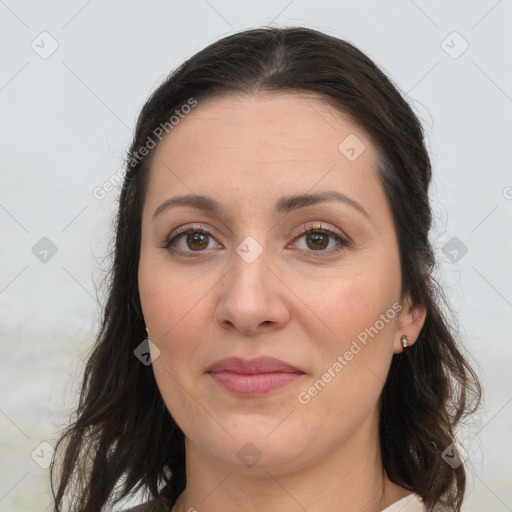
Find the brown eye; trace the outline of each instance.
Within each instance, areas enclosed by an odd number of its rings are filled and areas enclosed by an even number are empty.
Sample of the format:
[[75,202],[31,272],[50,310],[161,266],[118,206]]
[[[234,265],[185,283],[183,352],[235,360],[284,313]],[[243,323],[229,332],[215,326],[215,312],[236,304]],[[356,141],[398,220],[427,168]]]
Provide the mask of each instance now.
[[195,233],[190,233],[185,237],[186,241],[187,247],[194,251],[199,251],[203,249],[207,248],[208,244],[209,244],[208,235],[204,233],[200,232],[193,232]]
[[329,236],[325,233],[318,233],[311,234],[309,232],[306,236],[306,240],[310,248],[314,250],[322,250],[326,248],[329,244]]
[[215,239],[208,231],[201,227],[187,226],[188,227],[181,228],[174,232],[165,243],[163,247],[175,255],[188,257],[190,256],[201,255],[201,253],[208,254],[207,250],[211,241]]
[[[318,253],[318,256],[325,255],[330,255],[342,250],[349,245],[348,241],[333,230],[319,226],[304,228],[302,235],[296,238],[299,240],[304,239],[303,247],[298,248],[310,253]],[[332,246],[330,242],[334,242]]]

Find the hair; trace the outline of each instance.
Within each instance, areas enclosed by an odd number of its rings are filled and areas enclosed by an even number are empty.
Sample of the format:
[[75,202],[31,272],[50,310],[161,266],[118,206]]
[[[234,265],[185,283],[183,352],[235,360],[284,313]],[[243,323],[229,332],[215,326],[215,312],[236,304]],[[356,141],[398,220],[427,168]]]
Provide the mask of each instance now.
[[299,27],[278,28],[264,27],[240,32],[218,40],[192,56],[167,77],[142,107],[128,155],[116,219],[113,256],[107,277],[108,292],[96,341],[84,372],[79,402],[70,424],[60,433],[51,467],[51,484],[57,511],[67,499],[71,510],[95,512],[141,491],[152,499],[154,510],[169,510],[186,485],[184,436],[164,404],[151,368],[134,357],[134,350],[146,337],[138,287],[142,211],[154,151],[139,151],[154,137],[156,128],[169,125],[170,116],[193,98],[196,102],[225,95],[251,95],[259,93],[310,93],[318,96],[356,122],[369,135],[377,151],[377,174],[392,209],[399,247],[402,285],[401,295],[426,308],[426,319],[416,342],[404,352],[394,355],[380,398],[380,442],[383,467],[390,481],[419,495],[430,512],[439,504],[459,512],[466,487],[465,463],[453,467],[442,459],[442,452],[455,441],[455,428],[478,407],[482,395],[479,379],[459,347],[456,330],[447,321],[443,307],[447,302],[434,274],[437,265],[429,236],[432,219],[428,193],[432,172],[421,123],[395,85],[373,61],[349,42],[311,29]]

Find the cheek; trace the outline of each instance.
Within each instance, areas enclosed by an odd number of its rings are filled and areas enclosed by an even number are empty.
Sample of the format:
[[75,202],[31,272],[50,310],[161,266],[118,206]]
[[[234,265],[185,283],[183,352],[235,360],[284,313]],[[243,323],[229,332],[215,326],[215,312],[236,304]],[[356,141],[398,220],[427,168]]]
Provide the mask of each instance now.
[[[200,425],[203,412],[194,392],[197,381],[202,375],[201,345],[198,340],[205,340],[205,315],[201,313],[205,303],[194,289],[189,286],[181,293],[177,291],[176,282],[154,279],[152,290],[148,289],[143,302],[143,308],[150,331],[151,339],[158,347],[160,351],[159,357],[153,362],[152,367],[158,387],[167,408],[179,426],[186,431],[190,430],[190,420],[196,418]],[[141,301],[143,293],[141,290]]]
[[186,370],[188,365],[179,354],[175,354],[175,350],[173,348],[173,359],[169,358],[167,353],[163,351],[160,356],[153,364],[153,370],[156,382],[163,400],[167,409],[180,428],[185,432],[190,432],[197,428],[197,425],[203,425],[205,420],[204,416],[205,410],[201,406],[202,402],[201,397],[196,397],[194,390],[194,380]]
[[[367,264],[358,268],[353,267],[343,276],[316,284],[308,290],[308,303],[322,321],[308,324],[308,335],[318,356],[314,374],[300,390],[306,393],[305,398],[311,397],[312,410],[316,410],[324,418],[332,418],[333,423],[347,422],[346,428],[350,430],[349,423],[361,421],[376,404],[386,378],[393,353],[393,343],[397,313],[393,307],[399,296],[400,282],[397,269],[389,261],[388,266]],[[327,334],[319,338],[318,329]]]
[[149,258],[146,260],[142,259],[139,271],[139,294],[146,324],[149,330],[151,341],[156,344],[161,353],[153,365],[155,376],[165,398],[180,395],[180,384],[188,386],[202,369],[201,352],[198,346],[199,340],[209,341],[204,337],[211,322],[211,314],[207,309],[208,299],[216,280],[209,280],[207,275],[193,278],[184,270],[173,271],[169,266]]
[[156,381],[165,404],[180,427],[187,417],[195,417],[201,412],[197,410],[197,404],[188,391],[194,389],[194,379],[197,379],[202,363],[197,359],[200,354],[196,341],[204,337],[204,321],[200,320],[202,307],[206,303],[200,300],[208,293],[200,279],[194,280],[192,286],[190,279],[178,278],[179,272],[172,273],[155,264],[144,265],[142,259],[139,275],[139,290],[141,303],[151,340],[158,348],[160,352],[152,365]]
[[177,339],[184,341],[197,339],[196,334],[201,332],[204,314],[204,305],[215,284],[215,280],[209,279],[207,275],[192,277],[183,270],[173,271],[158,263],[151,265],[148,260],[148,264],[142,261],[139,273],[139,293],[144,316],[152,338],[161,350],[168,350],[170,344]]
[[[395,315],[392,306],[398,300],[399,294],[400,282],[397,269],[390,265],[369,265],[347,268],[343,275],[327,278],[308,287],[304,294],[307,298],[305,304],[317,314],[318,320],[312,327],[316,328],[320,327],[330,341],[331,349],[340,350],[346,346],[360,334],[364,332],[378,322],[377,329],[388,337],[390,326],[394,324]],[[384,325],[380,319],[382,314],[386,315]]]

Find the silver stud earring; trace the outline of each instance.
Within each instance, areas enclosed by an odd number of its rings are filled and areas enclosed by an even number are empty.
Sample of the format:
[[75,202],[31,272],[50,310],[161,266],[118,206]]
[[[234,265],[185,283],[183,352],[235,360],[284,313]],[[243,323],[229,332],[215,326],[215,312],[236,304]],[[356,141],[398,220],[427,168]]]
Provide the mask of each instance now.
[[402,347],[404,350],[409,346],[407,338],[404,334],[401,338],[401,341]]

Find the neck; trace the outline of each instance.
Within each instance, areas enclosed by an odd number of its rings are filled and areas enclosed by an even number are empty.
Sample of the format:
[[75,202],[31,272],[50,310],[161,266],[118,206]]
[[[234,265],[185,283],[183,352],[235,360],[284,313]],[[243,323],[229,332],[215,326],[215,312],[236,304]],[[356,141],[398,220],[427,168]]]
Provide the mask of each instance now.
[[292,461],[286,465],[245,468],[214,459],[186,438],[186,462],[187,486],[177,501],[171,512],[255,511],[264,512],[277,510],[284,512],[303,510],[310,512],[337,512],[341,510],[353,512],[379,512],[410,493],[406,490],[394,484],[388,479],[382,466],[379,446],[377,417],[371,417],[358,431],[335,447],[302,465]]

